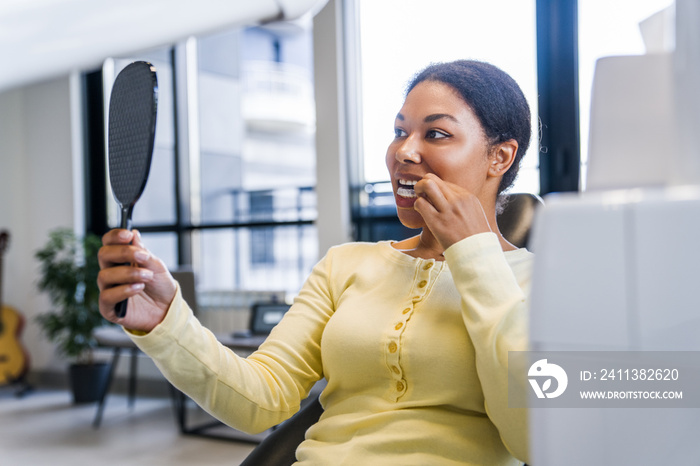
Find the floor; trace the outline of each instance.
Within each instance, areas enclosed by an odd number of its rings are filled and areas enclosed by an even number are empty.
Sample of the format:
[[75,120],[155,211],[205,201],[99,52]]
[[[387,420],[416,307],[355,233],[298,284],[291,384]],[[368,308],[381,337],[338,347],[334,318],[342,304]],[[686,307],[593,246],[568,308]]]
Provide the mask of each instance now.
[[100,428],[93,430],[92,423],[96,408],[95,404],[74,405],[69,392],[37,389],[18,399],[12,392],[2,388],[0,392],[0,464],[4,466],[59,466],[66,465],[77,466],[98,464],[102,466],[119,465],[238,465],[256,445],[249,443],[218,440],[180,434],[176,426],[172,405],[170,399],[159,399],[137,398],[134,408],[129,408],[125,396],[110,395]]

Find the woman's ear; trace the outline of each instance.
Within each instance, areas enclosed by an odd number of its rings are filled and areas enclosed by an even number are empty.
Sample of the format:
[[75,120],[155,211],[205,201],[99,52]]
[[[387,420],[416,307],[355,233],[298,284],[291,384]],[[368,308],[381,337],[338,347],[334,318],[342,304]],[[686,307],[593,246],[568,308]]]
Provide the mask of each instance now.
[[495,177],[499,177],[505,174],[512,165],[514,163],[518,148],[518,141],[511,139],[497,145],[491,153],[490,160],[489,175]]

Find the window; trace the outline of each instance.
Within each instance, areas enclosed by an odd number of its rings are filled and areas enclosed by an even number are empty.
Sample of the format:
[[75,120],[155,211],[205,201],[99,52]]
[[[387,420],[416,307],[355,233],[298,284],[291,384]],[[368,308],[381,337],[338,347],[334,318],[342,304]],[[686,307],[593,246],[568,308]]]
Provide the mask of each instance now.
[[189,158],[198,162],[193,171],[196,198],[192,204],[192,223],[208,229],[194,240],[193,251],[200,251],[193,259],[199,273],[202,289],[227,287],[297,291],[317,258],[315,228],[312,224],[316,217],[314,132],[315,128],[315,108],[313,94],[310,26],[298,22],[273,24],[222,33],[199,39],[196,53],[198,114],[191,117],[198,120],[199,144]]
[[[104,83],[102,94],[105,122],[111,85],[120,70],[134,60],[146,60],[156,65],[159,87],[156,139],[152,165],[147,186],[134,211],[133,226],[141,231],[148,246],[172,268],[186,265],[194,267],[200,291],[240,289],[297,292],[317,258],[315,175],[315,108],[313,96],[311,22],[298,21],[293,23],[273,23],[262,26],[235,29],[189,40],[174,46],[133,56],[107,60],[101,72]],[[106,197],[105,228],[118,226],[118,211],[109,191]]]

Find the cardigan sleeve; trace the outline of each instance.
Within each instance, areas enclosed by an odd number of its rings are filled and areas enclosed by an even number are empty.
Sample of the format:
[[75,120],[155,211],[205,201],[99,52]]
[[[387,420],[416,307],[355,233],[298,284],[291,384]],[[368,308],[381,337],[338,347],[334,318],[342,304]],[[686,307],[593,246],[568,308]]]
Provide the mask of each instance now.
[[486,412],[498,430],[505,447],[518,459],[528,462],[528,451],[527,409],[522,408],[508,408],[508,351],[524,351],[528,349],[528,291],[530,274],[528,267],[520,281],[509,264],[494,233],[482,233],[467,238],[453,245],[444,252],[461,298],[463,319],[476,351],[476,367],[484,395]]
[[179,289],[163,321],[146,335],[129,334],[137,346],[153,359],[157,367],[172,384],[190,397],[205,410],[223,422],[237,429],[252,433],[260,432],[287,419],[299,410],[300,403],[308,394],[314,383],[323,377],[320,343],[323,330],[334,309],[329,284],[330,253],[316,265],[292,306],[259,349],[246,358],[240,357],[228,348],[220,344],[212,332],[202,326],[181,296]]

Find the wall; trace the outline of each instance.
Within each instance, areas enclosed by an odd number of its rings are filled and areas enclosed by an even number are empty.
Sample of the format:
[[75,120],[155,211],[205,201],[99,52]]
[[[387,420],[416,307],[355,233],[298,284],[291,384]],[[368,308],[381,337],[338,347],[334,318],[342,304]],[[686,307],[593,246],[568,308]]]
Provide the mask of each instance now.
[[314,18],[314,71],[316,114],[316,154],[318,217],[319,257],[323,257],[329,247],[351,240],[351,233],[348,166],[347,159],[348,146],[345,113],[345,99],[344,64],[342,28],[342,9],[340,0],[330,0]]
[[[49,231],[59,227],[72,227],[77,231],[84,231],[83,161],[80,90],[78,74],[0,93],[0,201],[0,229],[7,229],[11,235],[4,266],[4,302],[22,313],[26,324],[20,340],[29,353],[31,375],[30,380],[34,383],[64,383],[67,361],[56,354],[53,344],[49,343],[34,321],[35,316],[50,309],[51,305],[46,296],[38,293],[36,286],[38,266],[34,253],[46,243]],[[142,356],[138,373],[146,378],[163,380],[153,362]],[[117,376],[125,376],[127,372],[126,360],[119,365]],[[98,357],[107,358],[110,354],[98,352]]]
[[74,220],[73,171],[71,138],[70,81],[67,77],[0,93],[0,208],[0,228],[10,231],[10,243],[4,260],[4,302],[20,311],[27,320],[22,339],[30,354],[32,369],[43,369],[56,363],[53,348],[40,333],[33,317],[49,308],[48,300],[36,292],[37,263],[33,256],[35,251],[44,244],[49,230],[59,226],[72,227]]

